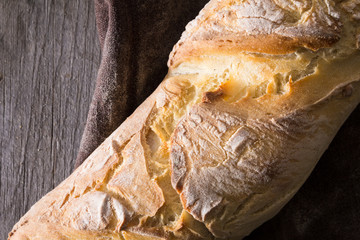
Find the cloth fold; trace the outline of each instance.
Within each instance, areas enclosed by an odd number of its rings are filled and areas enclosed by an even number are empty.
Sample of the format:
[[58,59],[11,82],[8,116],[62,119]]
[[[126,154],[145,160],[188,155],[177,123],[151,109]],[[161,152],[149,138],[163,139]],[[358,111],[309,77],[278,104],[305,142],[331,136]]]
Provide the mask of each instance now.
[[[166,63],[171,49],[180,37],[186,23],[193,19],[202,7],[206,4],[208,0],[131,0],[95,0],[95,9],[99,39],[102,51],[102,59],[99,69],[94,93],[76,162],[76,166],[80,165],[136,108],[159,84],[167,73]],[[259,240],[336,239],[357,239],[360,234],[360,194],[360,129],[358,125],[360,117],[360,107],[358,107],[340,131],[307,182],[284,209],[277,216],[254,231],[247,239]]]
[[206,0],[184,0],[180,1],[168,0],[95,0],[95,10],[99,41],[102,49],[102,58],[99,69],[92,101],[90,105],[87,122],[84,131],[75,165],[77,167],[113,132],[160,83],[167,73],[167,63],[168,56],[173,46],[178,40],[185,27],[186,23],[193,19],[207,2]]

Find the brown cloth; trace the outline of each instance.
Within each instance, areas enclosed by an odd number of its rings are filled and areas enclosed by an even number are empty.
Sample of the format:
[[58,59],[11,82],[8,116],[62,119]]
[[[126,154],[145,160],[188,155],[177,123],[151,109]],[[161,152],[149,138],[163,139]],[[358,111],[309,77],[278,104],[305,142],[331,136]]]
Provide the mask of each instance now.
[[[173,45],[177,42],[187,22],[194,18],[208,0],[95,0],[97,24],[102,52],[102,59],[97,79],[96,86],[80,148],[76,164],[80,165],[96,147],[120,125],[134,110],[159,84],[166,74],[167,70],[166,62]],[[261,226],[250,235],[246,240],[298,240],[303,239],[310,240],[314,239],[335,240],[354,240],[360,238],[360,111],[359,106],[342,128],[306,183],[295,196],[276,217]]]
[[91,104],[76,163],[77,167],[128,117],[145,98],[151,94],[167,74],[167,60],[172,47],[178,40],[187,23],[194,18],[208,0],[177,0],[95,0],[95,5],[98,33],[102,51],[102,58],[98,74],[95,90]]

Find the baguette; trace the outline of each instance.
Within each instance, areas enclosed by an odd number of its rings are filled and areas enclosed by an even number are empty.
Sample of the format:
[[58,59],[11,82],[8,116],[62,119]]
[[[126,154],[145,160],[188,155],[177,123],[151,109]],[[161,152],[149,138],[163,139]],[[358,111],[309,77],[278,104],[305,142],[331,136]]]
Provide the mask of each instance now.
[[74,173],[34,205],[20,220],[9,235],[9,240],[30,239],[118,239],[125,240],[186,239],[242,239],[257,227],[278,213],[298,190],[307,178],[342,124],[360,101],[360,2],[356,0],[340,1],[321,0],[305,1],[276,0],[219,1],[211,0],[196,19],[189,23],[179,42],[175,46],[168,61],[169,71],[164,80],[151,96],[110,136],[102,143]]

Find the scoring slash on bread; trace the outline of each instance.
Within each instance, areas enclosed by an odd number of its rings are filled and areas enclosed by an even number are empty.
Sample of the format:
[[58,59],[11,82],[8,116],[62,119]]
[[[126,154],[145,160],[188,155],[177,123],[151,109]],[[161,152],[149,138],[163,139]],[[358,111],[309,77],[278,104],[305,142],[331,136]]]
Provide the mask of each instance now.
[[208,3],[196,19],[189,23],[181,38],[170,55],[168,75],[151,96],[110,136],[91,155],[74,173],[32,207],[20,220],[9,235],[9,239],[120,239],[124,240],[195,239],[242,239],[257,227],[275,215],[291,198],[304,182],[344,121],[360,101],[360,1],[303,0],[213,0]]

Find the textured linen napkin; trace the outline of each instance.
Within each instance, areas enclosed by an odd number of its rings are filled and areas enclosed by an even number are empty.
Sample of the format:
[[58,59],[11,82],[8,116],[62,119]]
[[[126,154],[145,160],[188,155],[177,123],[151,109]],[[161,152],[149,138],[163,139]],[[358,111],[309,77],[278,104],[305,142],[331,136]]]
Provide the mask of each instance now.
[[145,98],[151,94],[167,74],[167,60],[173,45],[177,42],[185,28],[186,24],[196,16],[202,7],[206,4],[207,0],[177,0],[95,0],[95,9],[99,39],[102,51],[102,58],[96,82],[96,87],[90,107],[86,124],[76,162],[77,167],[126,119]]
[[[161,82],[167,71],[166,63],[172,47],[180,37],[186,23],[193,19],[201,8],[206,4],[207,0],[95,0],[95,6],[98,31],[102,52],[102,59],[97,78],[96,87],[90,108],[86,125],[76,163],[77,167],[106,139]],[[360,118],[360,107],[358,107],[342,128],[308,180],[295,196],[276,217],[264,224],[252,233],[247,239],[259,240],[336,239],[359,239],[360,233],[360,130],[359,122]]]

